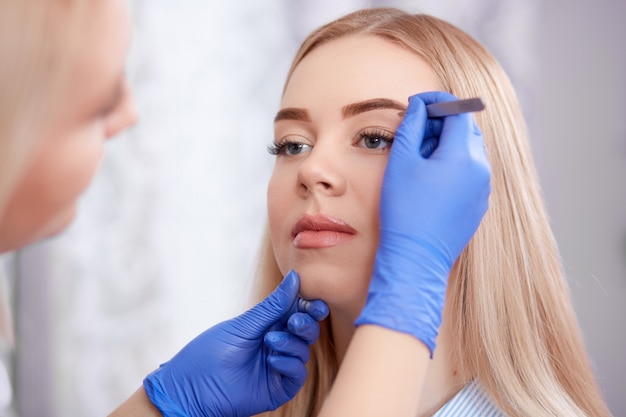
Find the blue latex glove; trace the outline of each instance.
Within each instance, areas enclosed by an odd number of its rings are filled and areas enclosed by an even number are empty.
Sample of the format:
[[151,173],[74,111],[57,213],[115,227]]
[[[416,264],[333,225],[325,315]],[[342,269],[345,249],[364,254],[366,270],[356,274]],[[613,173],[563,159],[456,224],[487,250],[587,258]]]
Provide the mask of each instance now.
[[453,95],[441,92],[429,92],[411,97],[404,119],[396,132],[383,182],[380,206],[380,240],[366,304],[355,324],[374,324],[414,335],[428,347],[432,356],[441,321],[448,277],[454,263],[477,229],[488,207],[488,198],[491,191],[490,180],[491,172],[485,151],[482,135],[471,114],[459,114],[436,119],[427,119],[425,105],[436,102],[456,100]]
[[293,270],[266,299],[240,316],[217,325],[204,332],[185,347],[173,358],[145,378],[144,387],[152,403],[166,416],[248,416],[275,409],[294,397],[305,382],[307,372],[305,366],[310,354],[310,345],[316,341],[319,335],[319,321],[328,316],[328,308],[322,300],[308,301],[298,298],[299,278]]

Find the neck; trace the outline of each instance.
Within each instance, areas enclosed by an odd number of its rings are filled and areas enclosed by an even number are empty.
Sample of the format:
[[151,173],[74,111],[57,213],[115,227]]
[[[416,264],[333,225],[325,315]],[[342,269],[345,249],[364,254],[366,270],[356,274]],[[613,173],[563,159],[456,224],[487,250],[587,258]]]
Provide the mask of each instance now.
[[356,328],[354,324],[357,316],[348,311],[340,309],[335,309],[330,306],[330,319],[332,336],[337,362],[340,367],[353,335]]
[[463,381],[459,374],[456,363],[453,359],[452,352],[452,336],[444,314],[443,320],[439,335],[436,341],[436,348],[432,359],[429,364],[426,379],[426,383],[421,394],[420,409],[417,415],[421,417],[431,416],[437,412],[443,405],[462,389],[467,381]]

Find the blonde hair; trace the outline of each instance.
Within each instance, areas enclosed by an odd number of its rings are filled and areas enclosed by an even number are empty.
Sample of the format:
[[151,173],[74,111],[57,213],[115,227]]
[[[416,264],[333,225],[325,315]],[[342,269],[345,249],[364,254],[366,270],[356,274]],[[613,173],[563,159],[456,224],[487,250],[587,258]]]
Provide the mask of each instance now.
[[[411,15],[389,7],[354,12],[317,29],[303,42],[293,62],[287,80],[301,60],[315,48],[334,39],[351,34],[367,34],[382,37],[413,52],[429,63],[445,89],[459,97],[480,96],[486,103],[486,110],[476,114],[476,120],[483,133],[492,170],[492,191],[489,209],[479,229],[460,257],[450,277],[445,309],[454,342],[452,358],[459,366],[462,380],[477,379],[485,387],[501,410],[512,416],[606,416],[610,414],[602,398],[589,362],[563,274],[560,259],[543,202],[520,107],[510,81],[496,60],[477,42],[461,30],[442,20],[422,14]],[[319,340],[313,348],[307,382],[296,398],[267,416],[308,416],[317,414],[336,374],[337,365],[328,328],[324,327]],[[282,279],[267,232],[259,264],[260,296],[266,295]]]
[[[12,193],[28,164],[35,148],[45,133],[41,128],[56,116],[56,110],[62,102],[62,90],[69,77],[68,69],[75,52],[78,24],[84,15],[88,1],[70,0],[0,0],[0,220]],[[0,336],[12,341],[12,328],[4,295],[0,293]]]
[[15,185],[28,162],[33,149],[42,135],[41,126],[55,117],[55,110],[62,101],[62,87],[68,76],[68,71],[75,49],[79,21],[84,15],[88,1],[70,0],[0,0],[0,218]]

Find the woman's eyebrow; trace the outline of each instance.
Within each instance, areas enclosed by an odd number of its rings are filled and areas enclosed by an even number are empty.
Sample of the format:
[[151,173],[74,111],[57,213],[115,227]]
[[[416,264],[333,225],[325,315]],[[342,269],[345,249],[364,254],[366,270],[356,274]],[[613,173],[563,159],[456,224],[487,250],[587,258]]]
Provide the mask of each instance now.
[[347,118],[352,117],[364,112],[382,109],[393,109],[402,111],[406,111],[407,106],[406,106],[395,100],[383,98],[374,98],[346,105],[342,109],[342,114],[344,119]]
[[292,120],[310,122],[311,120],[308,110],[299,108],[285,108],[279,110],[274,119],[274,123],[275,123],[281,120]]
[[[344,119],[355,116],[362,113],[375,110],[384,109],[393,109],[401,111],[405,111],[407,107],[399,102],[391,99],[381,98],[374,98],[346,105],[342,109],[342,115]],[[309,113],[307,109],[290,107],[279,110],[274,119],[275,123],[281,120],[290,120],[310,122],[311,120]]]

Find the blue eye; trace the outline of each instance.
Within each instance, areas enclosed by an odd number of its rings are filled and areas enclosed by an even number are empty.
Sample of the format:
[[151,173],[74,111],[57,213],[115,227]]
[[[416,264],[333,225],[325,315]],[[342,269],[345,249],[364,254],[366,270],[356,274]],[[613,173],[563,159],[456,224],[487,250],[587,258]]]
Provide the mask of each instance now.
[[305,152],[309,152],[312,148],[312,146],[300,142],[290,141],[285,141],[280,143],[276,143],[268,147],[268,152],[272,155],[283,155],[292,156],[300,154]]
[[368,149],[385,149],[391,146],[394,138],[392,133],[384,130],[379,129],[375,129],[370,131],[366,130],[359,133],[358,136],[358,140],[357,144],[364,147]]

